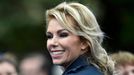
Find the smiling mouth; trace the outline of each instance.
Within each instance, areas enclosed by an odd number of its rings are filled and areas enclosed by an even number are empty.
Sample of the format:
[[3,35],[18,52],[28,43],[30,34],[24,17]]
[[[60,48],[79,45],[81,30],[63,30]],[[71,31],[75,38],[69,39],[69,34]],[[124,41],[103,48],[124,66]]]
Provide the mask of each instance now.
[[57,55],[62,54],[66,51],[62,50],[55,50],[51,51],[52,56],[53,55]]
[[53,59],[58,59],[62,58],[65,51],[66,50],[52,50],[51,52],[50,50],[50,55],[51,55]]

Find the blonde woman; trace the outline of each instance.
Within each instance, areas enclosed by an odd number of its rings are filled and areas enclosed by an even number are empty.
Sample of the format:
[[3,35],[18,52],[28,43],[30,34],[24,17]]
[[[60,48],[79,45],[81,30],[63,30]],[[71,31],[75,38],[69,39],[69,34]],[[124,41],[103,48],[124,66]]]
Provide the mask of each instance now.
[[113,66],[114,66],[113,62],[108,56],[105,50],[101,45],[104,35],[99,26],[93,13],[85,6],[79,3],[74,3],[76,2],[70,3],[63,2],[55,7],[46,11],[46,18],[47,26],[46,35],[48,39],[47,40],[47,48],[52,58],[54,64],[56,64],[61,65],[64,69],[63,75],[111,75],[113,70]]

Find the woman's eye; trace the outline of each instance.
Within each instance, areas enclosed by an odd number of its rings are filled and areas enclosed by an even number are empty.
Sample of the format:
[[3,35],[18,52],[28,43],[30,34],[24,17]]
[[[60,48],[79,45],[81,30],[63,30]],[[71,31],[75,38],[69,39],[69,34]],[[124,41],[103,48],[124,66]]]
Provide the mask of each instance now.
[[70,34],[66,33],[60,33],[60,35],[58,36],[62,37],[66,37]]
[[53,38],[53,35],[49,34],[46,34],[47,39],[49,39]]

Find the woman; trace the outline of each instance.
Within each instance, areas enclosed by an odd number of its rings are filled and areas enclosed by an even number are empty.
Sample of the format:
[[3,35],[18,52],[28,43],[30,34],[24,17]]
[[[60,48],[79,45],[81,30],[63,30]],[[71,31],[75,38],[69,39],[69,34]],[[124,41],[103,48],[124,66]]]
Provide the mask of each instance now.
[[64,70],[64,71],[63,75],[108,75],[112,74],[113,68],[113,62],[108,56],[105,50],[101,45],[104,36],[97,22],[95,17],[91,11],[85,6],[79,3],[68,3],[64,2],[53,8],[51,9],[46,11],[46,16],[47,28],[46,35],[48,39],[47,40],[47,45],[48,51],[49,51],[52,58],[54,64],[57,64],[63,66]]

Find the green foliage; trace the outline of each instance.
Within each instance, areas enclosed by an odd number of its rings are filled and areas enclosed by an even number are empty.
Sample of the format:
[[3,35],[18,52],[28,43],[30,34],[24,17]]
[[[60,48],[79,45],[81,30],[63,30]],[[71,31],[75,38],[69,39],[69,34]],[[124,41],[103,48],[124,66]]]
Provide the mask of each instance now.
[[[29,51],[38,50],[42,50],[46,49],[46,45],[45,28],[45,10],[51,8],[64,1],[71,2],[69,1],[74,1],[79,2],[85,5],[89,6],[90,9],[94,12],[97,17],[97,19],[100,18],[99,21],[102,20],[103,17],[105,17],[104,10],[104,5],[102,5],[100,1],[96,0],[0,0],[0,49],[1,51],[6,50],[10,50],[14,52],[20,53],[24,53]],[[120,42],[127,43],[130,41],[133,41],[134,36],[132,36],[132,35],[134,31],[133,27],[134,22],[133,21],[134,17],[133,13],[125,13],[119,16],[123,16],[124,19],[120,19],[123,25],[121,29],[120,36],[117,36],[120,38]],[[120,4],[118,3],[121,2],[123,3],[119,5],[124,5],[124,3],[126,3],[121,0],[113,0],[113,4],[114,3]],[[124,1],[126,1],[127,0],[122,0]],[[109,13],[110,14],[113,12]]]

